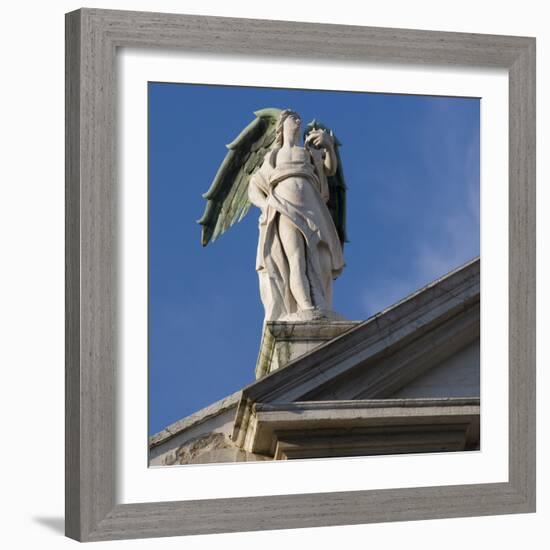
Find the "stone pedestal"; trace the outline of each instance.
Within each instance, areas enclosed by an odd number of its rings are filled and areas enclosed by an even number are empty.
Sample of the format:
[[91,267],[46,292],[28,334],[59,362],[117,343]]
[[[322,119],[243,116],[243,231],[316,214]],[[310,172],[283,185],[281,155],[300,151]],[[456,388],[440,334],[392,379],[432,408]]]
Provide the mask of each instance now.
[[270,321],[265,323],[256,368],[256,380],[279,368],[283,367],[291,361],[305,354],[320,345],[333,339],[358,325],[360,321],[335,321],[324,319],[321,320],[301,321]]

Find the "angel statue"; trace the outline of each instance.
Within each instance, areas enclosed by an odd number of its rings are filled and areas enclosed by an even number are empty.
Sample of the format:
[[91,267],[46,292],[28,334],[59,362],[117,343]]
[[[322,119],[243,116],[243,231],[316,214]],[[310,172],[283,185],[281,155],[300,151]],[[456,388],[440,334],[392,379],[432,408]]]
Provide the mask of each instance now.
[[265,108],[254,113],[256,117],[227,148],[229,149],[208,191],[203,195],[207,202],[204,214],[198,222],[202,225],[202,245],[206,246],[248,213],[251,203],[260,209],[259,228],[256,268],[259,277],[260,295],[265,311],[265,321],[281,320],[288,321],[326,319],[341,319],[332,309],[332,281],[338,277],[344,268],[343,244],[346,240],[345,223],[345,198],[346,188],[338,150],[340,145],[331,130],[314,120],[308,124],[303,135],[304,145],[300,144],[301,119],[297,113],[288,109]]

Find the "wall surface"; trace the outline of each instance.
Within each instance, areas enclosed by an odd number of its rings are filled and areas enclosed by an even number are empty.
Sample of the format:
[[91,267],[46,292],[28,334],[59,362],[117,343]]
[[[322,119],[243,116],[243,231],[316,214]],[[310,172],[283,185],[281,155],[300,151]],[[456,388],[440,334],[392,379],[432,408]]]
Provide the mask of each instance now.
[[466,346],[431,369],[392,395],[393,398],[447,397],[480,396],[480,349],[479,340]]
[[[1,274],[2,400],[3,440],[13,450],[19,438],[33,441],[15,452],[3,452],[0,467],[3,517],[2,541],[7,548],[38,548],[62,550],[77,544],[63,537],[64,353],[63,349],[64,205],[64,12],[81,7],[81,0],[63,0],[47,3],[35,1],[6,3],[2,12],[2,130],[0,134],[2,157],[2,198],[0,205],[2,268]],[[88,7],[173,12],[456,31],[537,36],[539,230],[539,281],[550,281],[549,242],[550,218],[541,216],[550,208],[548,181],[550,160],[542,153],[549,150],[550,36],[544,3],[534,0],[520,2],[482,2],[471,0],[454,3],[427,0],[360,3],[349,0],[334,2],[280,0],[276,2],[226,2],[222,0],[157,1],[149,0],[94,0]],[[449,550],[462,548],[475,542],[475,548],[496,547],[503,549],[541,547],[536,541],[546,536],[550,519],[548,470],[540,466],[549,462],[549,430],[550,401],[542,398],[550,389],[549,375],[542,368],[550,364],[549,341],[541,335],[539,339],[538,460],[538,513],[530,515],[429,521],[346,527],[338,527],[109,543],[109,548],[187,549],[307,547],[321,549],[361,546],[426,550],[440,548],[442,539]],[[539,334],[550,334],[548,285],[539,284]]]

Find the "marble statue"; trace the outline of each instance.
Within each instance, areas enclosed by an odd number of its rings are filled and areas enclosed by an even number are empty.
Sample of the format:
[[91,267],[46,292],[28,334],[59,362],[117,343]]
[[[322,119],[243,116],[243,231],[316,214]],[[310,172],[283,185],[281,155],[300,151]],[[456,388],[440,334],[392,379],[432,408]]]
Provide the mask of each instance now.
[[255,112],[256,117],[228,147],[228,152],[210,188],[204,196],[207,200],[205,212],[199,222],[202,226],[202,244],[205,246],[246,215],[252,204],[260,209],[259,228],[256,268],[259,277],[260,295],[265,311],[265,321],[307,321],[319,319],[341,319],[332,309],[332,282],[344,269],[343,244],[346,240],[345,227],[345,196],[346,188],[338,149],[340,144],[331,130],[314,120],[306,126],[301,146],[301,118],[295,111],[269,108]]

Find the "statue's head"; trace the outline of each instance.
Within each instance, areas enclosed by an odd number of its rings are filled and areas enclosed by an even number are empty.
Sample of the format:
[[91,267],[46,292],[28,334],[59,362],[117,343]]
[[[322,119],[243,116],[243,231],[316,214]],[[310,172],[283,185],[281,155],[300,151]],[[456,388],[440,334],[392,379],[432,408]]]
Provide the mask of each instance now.
[[277,146],[282,147],[285,133],[299,133],[301,126],[301,116],[296,112],[289,109],[285,109],[280,113],[276,128],[276,142]]

